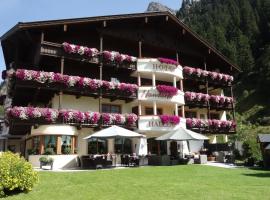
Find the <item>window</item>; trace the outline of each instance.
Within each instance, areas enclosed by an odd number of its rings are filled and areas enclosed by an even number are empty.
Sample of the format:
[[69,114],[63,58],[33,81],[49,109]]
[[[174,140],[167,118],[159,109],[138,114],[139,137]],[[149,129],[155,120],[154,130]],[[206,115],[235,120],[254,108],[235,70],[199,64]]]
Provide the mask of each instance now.
[[206,119],[206,115],[204,114],[200,114],[200,119]]
[[[158,147],[159,149],[158,145],[160,145],[160,154],[162,155],[166,155],[167,153],[167,141],[158,141],[154,139],[156,138],[149,138],[148,140],[147,138],[148,149],[148,153],[153,155],[154,154],[158,155],[159,151],[158,153]],[[161,144],[158,144],[159,143]]]
[[93,138],[89,140],[88,145],[88,154],[106,154],[107,152],[107,140],[105,139],[101,139]]
[[217,113],[210,113],[210,119],[220,119],[220,115]]
[[127,154],[131,154],[132,152],[132,143],[131,139],[127,138],[116,138],[115,141],[115,152],[118,153]]
[[[152,107],[146,107],[145,110],[145,115],[153,115],[154,114],[153,109]],[[163,113],[161,108],[157,108],[157,115],[162,115],[162,113]]]
[[35,136],[35,138],[34,136],[32,140],[33,144],[33,148],[32,148],[34,152],[32,153],[37,154],[39,153],[40,145],[40,137],[39,136]]
[[102,112],[105,113],[121,113],[121,106],[119,105],[103,104],[102,105]]
[[46,151],[46,150],[51,152],[55,154],[56,152],[56,136],[52,135],[48,135],[50,136],[45,136],[45,153]]
[[70,154],[71,152],[71,136],[66,135],[62,135],[64,136],[61,136],[61,153],[64,154]]
[[193,111],[185,111],[185,117],[188,118],[197,118],[197,113]]

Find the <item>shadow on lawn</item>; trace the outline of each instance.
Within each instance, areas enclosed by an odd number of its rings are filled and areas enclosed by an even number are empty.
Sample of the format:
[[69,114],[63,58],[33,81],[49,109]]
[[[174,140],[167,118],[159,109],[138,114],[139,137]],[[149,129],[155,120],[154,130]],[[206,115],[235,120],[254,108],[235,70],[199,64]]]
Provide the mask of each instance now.
[[247,173],[242,175],[253,177],[264,178],[270,178],[270,170],[268,170],[261,168],[248,168],[250,169],[257,172],[258,173]]

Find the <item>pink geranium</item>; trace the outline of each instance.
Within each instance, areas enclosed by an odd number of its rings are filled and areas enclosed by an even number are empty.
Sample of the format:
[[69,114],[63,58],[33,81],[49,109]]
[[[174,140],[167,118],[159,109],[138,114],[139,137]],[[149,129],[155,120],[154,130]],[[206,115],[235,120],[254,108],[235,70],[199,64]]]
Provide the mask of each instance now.
[[130,113],[132,114],[127,114],[125,115],[126,121],[128,126],[132,126],[135,125],[136,122],[138,118],[136,114]]
[[162,123],[162,124],[166,125],[171,124],[176,125],[180,123],[180,118],[179,116],[171,115],[173,116],[169,115],[161,115],[159,116]]
[[178,90],[176,87],[164,85],[157,85],[156,87],[159,93],[162,95],[169,97],[175,96],[177,94]]
[[162,58],[160,57],[158,58],[159,62],[163,63],[177,66],[178,65],[180,64],[176,61],[171,59],[166,58]]

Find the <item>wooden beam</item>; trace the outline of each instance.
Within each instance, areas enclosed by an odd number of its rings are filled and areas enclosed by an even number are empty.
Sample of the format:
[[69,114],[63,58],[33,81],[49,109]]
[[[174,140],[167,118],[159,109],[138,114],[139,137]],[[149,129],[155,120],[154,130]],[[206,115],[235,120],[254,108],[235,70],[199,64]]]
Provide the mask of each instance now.
[[63,28],[64,32],[67,32],[67,28],[68,28],[67,24],[64,24]]
[[[101,114],[102,110],[102,88],[100,88],[99,91],[99,111]],[[102,71],[103,67],[103,62],[101,62],[99,68],[99,75],[100,77],[99,78],[101,82],[103,78],[102,74],[103,76],[103,69]],[[100,35],[100,52],[104,51],[103,50],[103,37],[104,36]]]
[[148,17],[145,17],[145,24],[149,23],[148,22]]
[[142,41],[139,41],[139,45],[138,50],[139,50],[138,54],[139,56],[137,57],[142,58]]
[[57,138],[57,145],[56,154],[61,154],[62,152],[61,151],[61,147],[62,139],[60,135],[56,136]]
[[44,41],[44,32],[41,32],[41,43],[45,42]]

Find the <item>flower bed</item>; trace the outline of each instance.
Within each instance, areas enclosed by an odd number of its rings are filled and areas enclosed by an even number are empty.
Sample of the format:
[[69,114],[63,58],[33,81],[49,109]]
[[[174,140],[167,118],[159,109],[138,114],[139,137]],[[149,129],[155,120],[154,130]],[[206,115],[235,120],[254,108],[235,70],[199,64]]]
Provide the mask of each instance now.
[[159,116],[161,121],[163,125],[170,125],[168,124],[176,125],[180,123],[180,118],[179,116],[171,115],[161,115]]
[[229,85],[230,84],[233,82],[233,76],[231,76],[226,74],[214,72],[203,70],[199,68],[194,68],[186,66],[183,69],[184,76],[185,76],[188,78],[196,79],[201,80],[205,80],[206,78],[211,81],[214,82],[220,82],[220,83]]
[[216,132],[223,131],[227,131],[234,130],[236,129],[236,125],[235,121],[225,120],[207,119],[189,118],[187,118],[186,121],[187,128],[191,128],[191,129],[195,128],[198,129],[208,129],[212,131],[218,131]]
[[119,125],[123,125],[132,126],[136,125],[137,115],[132,113],[128,114],[107,113],[91,112],[92,111],[82,112],[77,110],[63,109],[58,111],[58,110],[50,108],[27,107],[15,107],[7,109],[7,115],[9,119],[30,120],[43,120],[49,122],[63,121],[66,123],[72,122],[77,123],[97,124],[101,123],[105,125],[112,125],[114,124]]
[[171,59],[159,57],[160,58],[156,58],[160,61],[159,62],[172,65],[178,66],[180,64],[176,61]]
[[185,101],[190,102],[205,104],[209,101],[210,103],[216,106],[227,106],[233,103],[233,99],[234,98],[230,97],[215,95],[211,95],[200,93],[191,92],[187,91],[186,93],[185,91]]
[[71,54],[76,54],[83,55],[87,56],[91,58],[96,56],[100,53],[99,52],[96,48],[91,48],[84,46],[77,45],[73,44],[70,44],[66,42],[65,41],[62,45],[65,52]]
[[135,57],[124,54],[120,54],[119,52],[113,51],[103,51],[102,53],[103,57],[103,61],[106,63],[112,63],[110,62],[118,64],[126,63],[128,64],[133,63],[137,61],[137,58]]
[[50,72],[38,71],[21,69],[17,69],[16,72],[10,73],[9,72],[9,77],[15,77],[20,80],[30,81],[34,81],[38,83],[59,83],[64,85],[67,87],[78,87],[88,89],[92,91],[96,91],[101,88],[106,91],[117,91],[124,95],[136,95],[137,89],[138,91],[138,86],[135,84],[123,83],[104,81],[83,77],[75,76],[63,75],[59,73]]
[[164,85],[157,85],[156,88],[160,94],[160,95],[168,97],[172,97],[176,95],[178,91],[178,89],[176,87]]

